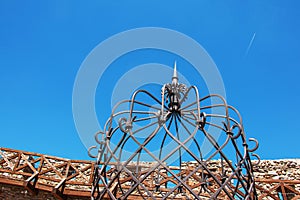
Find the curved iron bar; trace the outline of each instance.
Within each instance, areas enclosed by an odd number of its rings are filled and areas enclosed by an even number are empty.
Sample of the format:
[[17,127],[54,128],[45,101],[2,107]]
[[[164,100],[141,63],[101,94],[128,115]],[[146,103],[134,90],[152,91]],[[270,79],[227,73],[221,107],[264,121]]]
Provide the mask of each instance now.
[[[149,152],[146,148],[145,151],[147,151],[149,154],[150,155],[160,163],[161,164],[163,165],[163,163],[161,163],[165,160],[170,156],[173,154],[170,154],[162,160],[163,161],[162,162],[160,162],[159,161],[155,156],[153,156],[151,152]],[[167,169],[166,169],[166,166],[165,168],[166,170],[170,171],[168,172],[174,175],[175,174],[171,172],[173,171],[171,171]],[[178,148],[178,147],[174,149],[173,152],[176,152]],[[148,175],[144,175],[144,179],[143,177],[144,180],[147,176]],[[189,139],[189,138],[185,141],[186,143]],[[142,144],[140,147],[144,148]],[[135,142],[139,144],[139,142],[137,141]],[[127,161],[127,162],[131,160],[132,158]],[[133,138],[134,140],[136,139],[134,138]],[[122,166],[123,168],[123,165]],[[151,171],[150,172],[151,174]],[[148,174],[149,176],[149,173]],[[176,175],[175,176],[176,178]]]
[[[184,107],[179,109],[179,111],[183,110],[198,103],[198,101],[200,102],[205,100],[209,98],[216,97],[220,99],[222,101],[225,108],[227,118],[228,116],[229,117],[228,105],[227,104],[226,100],[224,99],[225,98],[217,94],[211,94],[209,95],[208,95]],[[227,125],[228,127],[230,123],[229,122],[228,118],[227,119]],[[211,105],[211,109],[212,107],[214,105]],[[207,106],[208,108],[210,107],[208,106]],[[200,108],[203,109],[205,108]]]
[[[198,118],[199,122],[200,120],[200,105],[199,92],[197,88],[198,87],[192,86],[190,87],[189,87],[184,96],[180,102],[180,104],[182,103],[187,96],[191,89],[193,89],[195,93],[196,97],[196,103],[194,104],[197,104]],[[180,108],[179,111],[181,111]]]
[[[118,146],[116,147],[120,146],[122,142],[124,144],[122,145],[119,153],[119,157],[121,157],[122,151],[124,146],[126,142],[129,138],[129,135],[126,139],[124,138],[126,135],[125,133],[122,138],[116,146]],[[123,125],[119,126],[112,131],[111,130],[112,134],[118,130],[120,127],[120,130],[122,126]],[[113,152],[114,154],[117,150],[117,148],[116,148],[114,152]],[[149,125],[151,125],[155,124],[153,123],[151,124]],[[143,127],[146,128],[148,127]]]
[[[231,138],[229,137],[226,138],[226,142],[224,142],[224,143],[220,148],[212,136],[204,130],[202,130],[203,132],[214,147],[215,147],[216,151],[215,153],[220,153],[220,154],[226,161],[231,169],[234,171],[234,167],[230,164],[230,162],[221,150],[225,147]],[[241,182],[241,183],[244,189],[246,189],[246,185],[245,187],[242,181]],[[212,154],[210,159],[211,159],[213,154]],[[240,179],[240,177],[237,178]]]
[[[117,145],[117,147],[120,145],[121,145],[121,142],[124,142],[123,144],[125,144],[125,142],[129,139],[129,135],[128,138],[123,141],[124,137],[120,140],[119,144]],[[112,152],[110,151],[113,154],[117,151],[117,148],[115,148],[115,150]],[[113,132],[115,132],[120,127],[117,127]],[[122,153],[122,150],[123,148],[121,148],[121,150],[120,150],[120,155]],[[127,135],[124,133],[124,136]],[[122,147],[124,147],[122,146]],[[110,158],[109,159],[110,159]]]
[[[180,137],[179,134],[178,129],[177,116],[176,118],[177,113],[172,114],[175,115],[175,129],[177,138],[180,142]],[[180,147],[178,151],[179,155],[179,168],[181,172],[182,166],[182,154],[181,149]],[[180,177],[181,179],[181,176]]]
[[[201,163],[201,162],[182,142],[177,140],[177,138],[176,138],[170,133],[168,129],[167,130],[164,124],[164,128],[172,139],[176,142],[188,152],[194,159],[200,163]],[[221,186],[221,182],[219,182],[219,181],[216,177],[212,176],[219,186]],[[229,195],[228,190],[227,192],[224,188],[224,192],[228,195]],[[189,137],[187,140],[185,140],[186,143],[188,139],[189,141]],[[208,168],[207,171],[209,171]]]
[[[216,127],[224,131],[224,132],[228,132],[228,130],[224,129],[221,127],[215,124],[208,122],[205,123],[208,124],[212,126]],[[240,136],[241,132],[240,130],[239,133],[239,134],[235,136],[233,136],[234,139],[238,138]],[[237,127],[240,128],[237,124],[234,124],[233,127],[233,129]],[[188,122],[192,125],[195,126],[197,126],[193,124],[188,121],[186,122]],[[217,154],[212,154],[212,156],[214,156]],[[226,145],[227,143],[228,142],[223,143]],[[185,119],[183,116],[182,118],[185,120]],[[212,136],[211,138],[214,140]],[[243,157],[242,155],[241,158]],[[216,143],[215,141],[214,143]]]
[[[149,96],[159,104],[162,104],[162,102],[161,102],[153,95],[147,91],[145,90],[138,90],[133,94],[130,104],[130,113],[129,117],[131,118],[129,118],[131,121],[133,109],[134,107],[134,103],[131,102],[134,102],[137,95],[137,94],[142,93],[144,93],[148,95]],[[168,107],[164,106],[166,110],[167,109],[168,111]]]
[[[197,140],[193,137],[193,141],[194,141],[196,146],[198,150],[200,159],[203,161],[203,158],[200,146]],[[184,124],[180,118],[177,116],[179,115],[176,116],[178,120],[182,125],[189,135],[191,135],[190,131],[188,129]]]
[[88,155],[92,158],[97,158],[97,156],[92,155],[91,152],[92,149],[96,149],[98,147],[96,146],[92,146],[90,147],[89,147],[88,151]]
[[[220,129],[225,132],[227,132],[225,131],[227,130],[222,127],[216,124],[210,122],[206,122],[207,125],[211,125],[212,126]],[[193,122],[188,122],[189,117],[188,119],[187,116],[182,116],[182,119],[186,120],[188,123],[196,127],[197,127],[197,125],[192,123]]]
[[[178,180],[187,187],[187,189],[196,197],[197,197],[193,191],[189,188],[187,186],[185,182],[184,184],[181,179],[178,177],[176,175],[173,171],[168,169],[168,168],[163,162],[169,158],[174,153],[181,147],[179,146],[172,150],[170,154],[169,154],[164,158],[162,160],[158,159],[146,148],[142,145],[140,147],[144,149],[147,153],[155,159],[158,163],[155,167],[156,168],[160,165],[171,174]],[[146,174],[144,176],[140,181],[141,182],[148,177],[152,170],[148,170],[150,171]],[[187,142],[191,139],[192,136],[190,136],[190,137],[186,139],[183,143],[183,144]],[[133,138],[138,145],[139,143],[133,136]],[[164,129],[168,132],[168,131],[165,126],[166,125],[163,125]],[[134,188],[133,186],[130,190],[132,191]],[[171,136],[172,137],[173,137],[172,133]],[[181,141],[180,143],[182,144]]]
[[[161,109],[154,106],[141,102],[137,101],[127,100],[123,100],[119,102],[113,107],[112,112],[109,118],[105,124],[104,129],[105,130],[108,128],[106,127],[111,127],[112,125],[112,121],[115,116],[116,118],[115,111],[121,104],[126,103],[134,103],[145,106],[151,108],[153,108],[157,110],[159,110]],[[125,112],[127,113],[131,112],[129,111],[129,110]]]
[[[159,155],[159,159],[161,159],[162,151],[166,137],[167,137],[167,133],[165,132],[162,142],[160,148]],[[168,125],[168,127],[169,129],[171,125],[173,120],[173,114],[170,118],[170,121]]]
[[253,152],[257,150],[259,148],[259,144],[257,139],[253,138],[249,138],[249,141],[254,141],[255,143],[255,147],[254,147],[251,149],[248,148],[249,153],[250,152]]
[[[144,142],[144,143],[140,145],[139,149],[136,151],[140,151],[143,147],[145,145],[152,139],[153,135],[155,135],[158,131],[160,127],[159,125],[156,130],[151,134],[150,134]],[[135,157],[134,153],[133,155],[131,155],[129,159],[123,164],[120,165],[123,170],[124,168],[125,172],[127,168],[124,166],[128,165],[128,163]],[[118,177],[121,172],[121,170],[119,170],[115,176],[116,177],[113,177],[108,186],[110,187],[114,180]],[[111,154],[112,157],[114,157],[114,159],[119,160],[113,155],[115,154]],[[111,151],[112,152],[109,146],[107,146],[108,151]],[[137,182],[139,182],[138,180]]]

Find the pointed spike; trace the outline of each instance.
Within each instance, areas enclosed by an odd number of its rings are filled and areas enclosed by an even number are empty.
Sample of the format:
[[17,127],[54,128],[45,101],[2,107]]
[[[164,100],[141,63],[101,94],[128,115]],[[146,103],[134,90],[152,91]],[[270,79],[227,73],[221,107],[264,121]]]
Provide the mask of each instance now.
[[176,84],[175,85],[178,83],[178,79],[177,70],[176,61],[175,60],[174,66],[174,70],[172,80],[172,84]]
[[174,78],[178,79],[177,72],[176,60],[174,63],[174,67],[173,78]]

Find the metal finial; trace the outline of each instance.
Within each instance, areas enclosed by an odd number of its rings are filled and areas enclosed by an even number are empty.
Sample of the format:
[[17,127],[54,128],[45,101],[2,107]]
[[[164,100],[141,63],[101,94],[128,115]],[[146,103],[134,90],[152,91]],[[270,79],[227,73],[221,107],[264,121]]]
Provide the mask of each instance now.
[[176,60],[174,63],[174,68],[172,80],[172,83],[176,83],[175,84],[178,82],[178,78],[177,71]]

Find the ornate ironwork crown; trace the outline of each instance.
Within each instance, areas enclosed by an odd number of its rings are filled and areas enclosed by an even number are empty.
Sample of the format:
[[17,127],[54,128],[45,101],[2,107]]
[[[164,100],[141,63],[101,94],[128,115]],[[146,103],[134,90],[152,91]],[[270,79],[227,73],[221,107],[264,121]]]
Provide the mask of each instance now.
[[[172,82],[162,86],[160,99],[145,90],[138,90],[134,92],[131,99],[119,102],[114,108],[111,115],[105,125],[104,131],[96,132],[95,139],[99,145],[97,156],[89,155],[97,158],[92,191],[92,199],[128,199],[132,198],[147,199],[257,199],[254,183],[252,164],[250,159],[251,155],[259,159],[258,155],[253,153],[258,147],[258,141],[250,137],[249,141],[255,141],[255,146],[251,150],[248,146],[240,114],[235,108],[227,104],[224,98],[217,94],[211,94],[201,98],[196,86],[187,87],[179,82],[175,63]],[[90,150],[97,147],[93,146]]]

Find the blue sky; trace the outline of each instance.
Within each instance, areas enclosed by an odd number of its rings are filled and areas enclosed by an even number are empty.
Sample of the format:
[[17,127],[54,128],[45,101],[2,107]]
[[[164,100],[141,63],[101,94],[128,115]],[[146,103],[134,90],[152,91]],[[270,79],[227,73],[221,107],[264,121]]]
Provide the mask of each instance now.
[[[0,1],[0,118],[1,147],[5,147],[37,152],[75,159],[88,159],[86,149],[79,139],[73,120],[72,109],[72,94],[74,81],[81,64],[90,51],[102,41],[115,34],[130,29],[144,27],[162,27],[172,29],[188,35],[203,46],[215,62],[222,76],[226,89],[228,103],[238,108],[243,116],[247,137],[256,137],[260,143],[259,153],[262,158],[295,158],[300,156],[299,140],[300,134],[297,126],[300,119],[299,115],[300,89],[299,79],[300,65],[300,24],[299,1],[220,1],[209,0],[193,1],[133,1],[85,1]],[[139,63],[151,62],[151,57],[144,60],[139,57]],[[172,65],[168,59],[161,62]],[[154,55],[153,61],[157,61]]]

